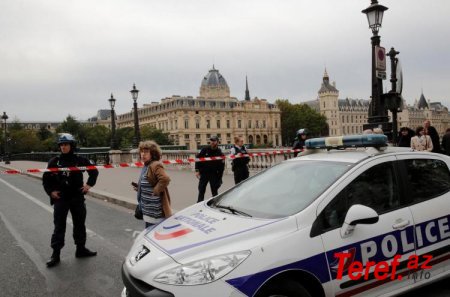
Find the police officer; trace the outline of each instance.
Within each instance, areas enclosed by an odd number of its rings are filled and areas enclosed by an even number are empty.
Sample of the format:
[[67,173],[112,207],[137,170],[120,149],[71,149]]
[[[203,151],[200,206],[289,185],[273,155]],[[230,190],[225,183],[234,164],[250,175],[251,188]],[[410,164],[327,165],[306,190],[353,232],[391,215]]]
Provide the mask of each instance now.
[[[87,171],[89,176],[87,183],[83,184],[83,172],[77,171],[45,172],[43,176],[43,185],[46,192],[50,197],[50,202],[54,209],[54,231],[51,238],[51,246],[53,250],[52,256],[47,263],[47,267],[52,267],[56,265],[60,262],[60,250],[63,248],[66,228],[66,221],[69,210],[71,212],[73,224],[73,236],[76,246],[76,251],[75,256],[78,258],[96,256],[97,252],[91,251],[85,247],[86,239],[86,229],[85,225],[86,213],[85,199],[84,196],[96,182],[98,174],[97,169]],[[76,140],[71,134],[63,133],[59,135],[57,143],[61,151],[60,155],[51,159],[48,163],[47,168],[61,168],[87,166],[92,165],[86,158],[80,157],[74,154],[76,146]]]
[[[293,149],[304,149],[305,143],[306,140],[308,136],[308,132],[310,132],[305,128],[301,128],[303,129],[299,129],[296,133],[296,139],[293,145]],[[294,157],[296,157],[297,156],[299,152],[294,152]]]
[[[224,158],[219,160],[198,162],[195,163],[195,169],[197,178],[199,178],[199,182],[198,189],[199,191],[197,203],[203,201],[207,185],[209,181],[212,194],[214,196],[218,195],[218,190],[222,183],[222,178],[224,170]],[[204,148],[197,154],[196,158],[209,157],[225,157],[218,145],[219,140],[218,137],[214,135],[210,137],[210,145]]]
[[[250,160],[249,156],[241,157],[236,158],[232,160],[232,170],[234,174],[234,179],[236,185],[249,177],[249,173],[248,164]],[[244,142],[242,137],[234,137],[235,145],[231,148],[230,153],[232,155],[244,154],[244,155],[248,154],[245,147],[243,143]]]

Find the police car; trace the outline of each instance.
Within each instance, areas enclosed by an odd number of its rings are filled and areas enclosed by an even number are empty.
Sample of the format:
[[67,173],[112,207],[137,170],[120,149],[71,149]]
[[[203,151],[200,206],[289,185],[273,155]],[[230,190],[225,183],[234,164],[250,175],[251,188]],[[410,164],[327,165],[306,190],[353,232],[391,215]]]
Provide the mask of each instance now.
[[392,296],[450,276],[450,158],[440,154],[412,151],[406,148],[387,147],[385,135],[356,135],[337,138],[310,139],[306,144],[307,149],[300,157],[286,161],[254,176],[246,181],[209,200],[189,207],[167,219],[151,230],[147,229],[138,236],[122,267],[122,277],[125,287],[121,296],[191,296],[195,297],[288,296]]

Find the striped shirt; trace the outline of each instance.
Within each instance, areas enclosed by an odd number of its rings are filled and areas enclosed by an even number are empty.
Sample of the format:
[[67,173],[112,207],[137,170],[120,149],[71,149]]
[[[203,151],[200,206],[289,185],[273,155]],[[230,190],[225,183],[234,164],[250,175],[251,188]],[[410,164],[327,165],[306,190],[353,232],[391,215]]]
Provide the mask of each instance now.
[[148,166],[144,166],[141,172],[138,187],[138,201],[140,205],[143,215],[143,221],[153,224],[157,224],[163,220],[163,213],[161,199],[160,197],[153,195],[153,188],[147,179]]

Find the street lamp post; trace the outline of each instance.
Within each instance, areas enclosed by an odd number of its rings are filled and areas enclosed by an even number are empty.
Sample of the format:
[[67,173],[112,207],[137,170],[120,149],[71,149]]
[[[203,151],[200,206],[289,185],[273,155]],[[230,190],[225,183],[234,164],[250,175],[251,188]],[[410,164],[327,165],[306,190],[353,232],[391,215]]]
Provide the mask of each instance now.
[[376,49],[380,44],[380,37],[378,34],[379,28],[382,26],[383,12],[389,8],[379,4],[377,0],[371,0],[371,5],[362,11],[367,17],[370,29],[372,30],[373,36],[371,37],[372,51],[372,97],[369,110],[367,128],[373,128],[381,125],[384,131],[388,130],[388,118],[386,108],[385,108],[382,96],[382,79],[377,76],[376,63]]
[[133,141],[133,147],[136,148],[138,147],[140,140],[139,122],[138,118],[137,101],[139,90],[137,90],[135,84],[133,84],[133,89],[129,92],[132,94],[132,98],[134,102],[133,104],[134,110],[134,127],[135,131]]
[[113,150],[117,149],[116,140],[115,141],[116,135],[115,115],[115,111],[114,109],[116,101],[115,97],[114,99],[112,92],[111,94],[111,96],[108,100],[110,104],[111,110],[111,139],[110,146],[112,150]]
[[9,157],[8,147],[7,130],[7,125],[6,120],[7,122],[8,117],[6,113],[7,112],[3,112],[3,114],[1,118],[4,122],[4,159],[5,164],[10,164]]

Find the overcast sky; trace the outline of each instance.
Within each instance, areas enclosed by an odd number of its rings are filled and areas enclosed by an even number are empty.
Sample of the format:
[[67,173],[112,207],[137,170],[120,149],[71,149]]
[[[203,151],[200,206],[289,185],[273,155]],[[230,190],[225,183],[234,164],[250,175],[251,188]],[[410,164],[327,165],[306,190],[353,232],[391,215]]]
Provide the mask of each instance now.
[[[243,100],[247,74],[251,97],[267,98],[272,103],[278,98],[286,98],[295,103],[316,99],[325,67],[340,92],[339,98],[370,98],[371,35],[366,16],[360,12],[370,5],[370,0],[123,0],[1,0],[0,5],[0,112],[6,111],[10,118],[22,121],[62,121],[69,113],[81,120],[94,116],[98,109],[109,109],[108,99],[112,91],[117,100],[116,109],[119,114],[132,110],[132,100],[129,92],[134,82],[140,91],[138,100],[139,106],[171,95],[198,96],[201,81],[213,64],[227,80],[232,95]],[[400,53],[404,79],[403,95],[409,105],[420,97],[422,88],[426,98],[432,101],[440,101],[450,108],[450,0],[380,0],[380,4],[387,6],[381,30],[381,43],[387,50],[394,46]],[[391,88],[386,79],[383,88]]]

